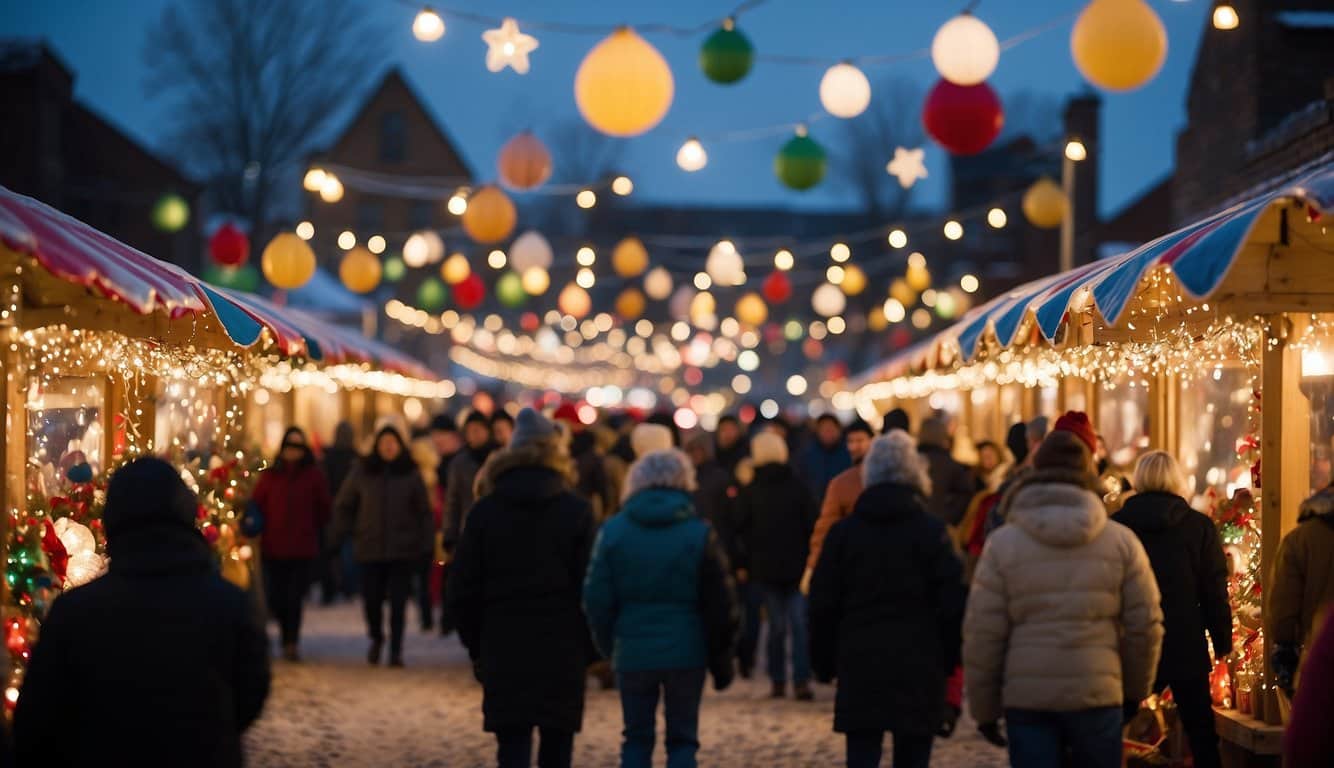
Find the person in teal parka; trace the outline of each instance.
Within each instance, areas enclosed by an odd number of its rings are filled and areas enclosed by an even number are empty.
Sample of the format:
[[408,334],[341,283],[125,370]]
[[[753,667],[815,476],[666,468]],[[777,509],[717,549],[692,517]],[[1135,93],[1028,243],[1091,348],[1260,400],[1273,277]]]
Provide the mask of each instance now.
[[733,680],[732,659],[740,626],[739,610],[726,556],[711,525],[696,514],[691,497],[696,485],[693,464],[683,452],[672,448],[644,454],[628,470],[620,513],[605,523],[596,541],[584,587],[584,607],[598,650],[612,658],[617,674],[625,725],[620,764],[625,768],[650,767],[655,743],[656,708],[660,695],[664,702],[669,768],[693,768],[698,748],[698,714],[707,670],[713,677],[716,690],[724,690]]

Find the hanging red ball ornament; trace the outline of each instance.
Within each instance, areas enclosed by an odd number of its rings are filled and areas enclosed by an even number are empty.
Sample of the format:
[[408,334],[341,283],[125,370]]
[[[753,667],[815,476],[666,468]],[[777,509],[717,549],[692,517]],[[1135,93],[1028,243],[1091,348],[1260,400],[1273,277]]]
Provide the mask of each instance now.
[[785,302],[792,296],[792,284],[785,271],[774,271],[762,282],[762,292],[765,299],[771,304],[780,304]]
[[485,297],[485,285],[479,275],[474,272],[461,282],[456,284],[452,287],[455,304],[462,310],[471,310],[480,306]]
[[530,333],[536,332],[540,326],[540,320],[536,313],[530,312],[525,312],[520,317],[520,326],[523,331]]
[[244,264],[248,259],[250,251],[250,242],[246,234],[232,224],[228,223],[218,228],[209,240],[209,252],[211,257],[217,264],[227,267],[238,267]]
[[961,86],[942,79],[935,86],[927,97],[922,114],[923,125],[928,135],[950,152],[957,155],[974,155],[986,149],[1000,133],[1004,120],[1002,105],[994,90],[985,82],[969,86]]

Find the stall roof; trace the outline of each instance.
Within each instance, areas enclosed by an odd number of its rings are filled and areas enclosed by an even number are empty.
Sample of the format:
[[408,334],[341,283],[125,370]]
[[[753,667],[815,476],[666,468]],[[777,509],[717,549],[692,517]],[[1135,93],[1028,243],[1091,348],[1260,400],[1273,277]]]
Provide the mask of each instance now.
[[1334,160],[1327,160],[1313,170],[1293,180],[1123,254],[1084,265],[1022,285],[967,312],[961,320],[933,336],[904,349],[855,379],[857,384],[894,378],[910,371],[932,367],[944,344],[954,344],[965,362],[974,359],[985,334],[990,331],[1001,348],[1013,345],[1025,318],[1031,318],[1039,333],[1049,342],[1054,339],[1073,301],[1087,297],[1110,325],[1117,325],[1144,275],[1157,266],[1170,266],[1186,294],[1197,300],[1207,300],[1221,283],[1240,253],[1261,213],[1281,198],[1297,198],[1321,213],[1334,210]]

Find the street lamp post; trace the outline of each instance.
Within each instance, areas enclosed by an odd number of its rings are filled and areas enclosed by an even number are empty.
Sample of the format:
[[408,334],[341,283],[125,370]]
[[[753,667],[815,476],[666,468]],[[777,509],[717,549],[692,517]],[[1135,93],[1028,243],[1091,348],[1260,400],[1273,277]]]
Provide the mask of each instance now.
[[1078,137],[1071,137],[1067,142],[1063,155],[1062,178],[1062,187],[1066,200],[1066,211],[1061,223],[1059,263],[1059,271],[1064,272],[1071,270],[1074,265],[1075,211],[1075,185],[1076,163],[1087,158],[1087,149]]

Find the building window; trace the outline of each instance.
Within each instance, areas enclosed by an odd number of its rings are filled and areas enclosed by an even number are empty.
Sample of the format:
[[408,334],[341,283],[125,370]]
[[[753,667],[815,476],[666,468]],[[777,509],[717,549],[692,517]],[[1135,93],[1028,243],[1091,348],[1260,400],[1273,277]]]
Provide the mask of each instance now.
[[399,111],[389,111],[381,114],[379,130],[379,161],[387,163],[402,163],[406,158],[406,125],[403,113]]
[[432,202],[427,200],[413,200],[409,212],[409,227],[412,229],[424,229],[433,226],[433,218],[434,206]]
[[377,233],[383,229],[383,218],[384,214],[382,202],[377,200],[362,200],[357,203],[356,216],[356,228],[363,233],[363,237],[367,237],[372,233]]

